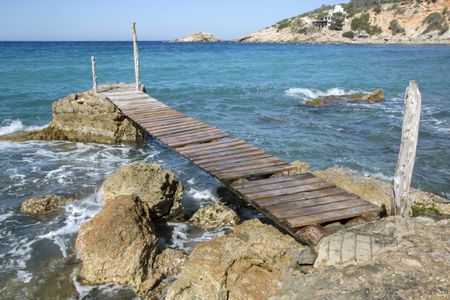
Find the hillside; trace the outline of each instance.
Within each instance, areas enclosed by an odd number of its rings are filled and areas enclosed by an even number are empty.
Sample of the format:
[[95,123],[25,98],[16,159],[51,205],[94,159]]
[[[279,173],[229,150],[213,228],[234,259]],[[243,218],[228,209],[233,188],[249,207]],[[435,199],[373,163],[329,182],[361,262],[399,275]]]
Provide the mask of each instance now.
[[239,38],[234,41],[247,43],[256,42],[285,43],[392,43],[413,44],[417,43],[430,44],[450,44],[450,32],[449,28],[450,18],[450,0],[352,0],[348,3],[334,6],[323,6],[313,11],[283,20],[269,27]]

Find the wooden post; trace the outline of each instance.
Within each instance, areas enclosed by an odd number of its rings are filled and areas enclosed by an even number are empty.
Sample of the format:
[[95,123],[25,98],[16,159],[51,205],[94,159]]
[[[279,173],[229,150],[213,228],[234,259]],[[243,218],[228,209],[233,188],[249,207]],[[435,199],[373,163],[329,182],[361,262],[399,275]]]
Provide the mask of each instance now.
[[421,95],[416,81],[410,81],[409,85],[406,90],[404,101],[404,114],[401,145],[393,183],[394,197],[391,213],[394,215],[399,215],[406,216],[409,212],[408,193],[409,195],[410,186],[415,160],[419,129],[421,106]]
[[132,28],[133,34],[133,44],[134,54],[135,72],[136,90],[139,90],[140,88],[140,77],[139,58],[137,42],[137,40],[136,25],[134,21]]
[[97,77],[96,72],[96,60],[94,56],[91,56],[92,71],[93,87],[93,91],[94,93],[98,93]]

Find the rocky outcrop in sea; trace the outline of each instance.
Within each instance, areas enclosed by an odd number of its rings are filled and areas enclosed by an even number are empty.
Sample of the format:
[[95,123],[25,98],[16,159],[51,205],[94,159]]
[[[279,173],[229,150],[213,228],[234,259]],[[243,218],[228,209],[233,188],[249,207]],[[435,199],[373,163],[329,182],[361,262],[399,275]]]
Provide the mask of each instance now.
[[221,42],[221,40],[209,33],[205,32],[196,32],[198,33],[194,33],[182,38],[178,38],[174,41],[177,42]]
[[147,135],[146,131],[125,115],[113,102],[101,95],[90,92],[75,93],[54,102],[52,106],[52,121],[47,127],[41,130],[24,132],[5,136],[0,136],[0,140],[8,140],[21,142],[31,140],[63,140],[79,142],[91,142],[108,144],[131,143],[142,143],[146,141]]

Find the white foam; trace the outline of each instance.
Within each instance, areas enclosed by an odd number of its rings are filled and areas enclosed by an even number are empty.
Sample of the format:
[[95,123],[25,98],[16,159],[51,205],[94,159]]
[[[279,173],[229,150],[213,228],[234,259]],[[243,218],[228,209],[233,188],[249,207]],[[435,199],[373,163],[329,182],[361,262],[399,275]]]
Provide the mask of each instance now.
[[187,195],[192,198],[196,200],[203,200],[218,201],[218,199],[216,195],[214,195],[212,191],[207,189],[201,190],[195,188],[191,188],[187,191]]
[[28,283],[32,278],[33,277],[31,273],[23,270],[17,270],[17,278],[21,281],[25,283]]
[[10,211],[8,212],[7,212],[3,214],[0,215],[0,222],[2,222],[9,218],[10,217],[14,215],[15,214],[11,211]]
[[172,243],[167,246],[174,248],[180,249],[186,252],[192,251],[192,246],[212,239],[216,237],[222,236],[233,229],[230,227],[226,227],[214,230],[204,231],[197,234],[190,234],[189,232],[191,225],[184,223],[178,223],[173,225],[172,238]]
[[319,97],[329,96],[334,95],[342,95],[353,94],[359,91],[349,90],[345,90],[341,88],[335,87],[334,87],[325,91],[317,90],[319,89],[299,88],[291,88],[285,91],[286,95],[291,97],[300,98],[304,100],[309,99],[313,99]]
[[2,127],[0,127],[0,135],[4,135],[9,134],[20,131],[23,131],[36,130],[44,128],[47,125],[43,126],[26,126],[19,120],[6,120],[10,123]]

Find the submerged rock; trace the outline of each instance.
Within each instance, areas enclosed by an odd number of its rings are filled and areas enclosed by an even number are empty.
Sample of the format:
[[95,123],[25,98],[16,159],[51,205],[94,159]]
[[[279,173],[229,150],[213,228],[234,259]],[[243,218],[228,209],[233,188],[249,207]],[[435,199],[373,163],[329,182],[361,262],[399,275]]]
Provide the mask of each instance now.
[[183,211],[181,202],[184,192],[183,186],[176,178],[173,172],[165,170],[158,164],[137,163],[122,167],[112,175],[104,182],[103,191],[103,196],[105,203],[115,201],[115,198],[120,195],[135,195],[148,206],[150,218],[154,221],[160,221],[183,217]]
[[309,258],[310,254],[309,247],[302,246],[290,236],[282,233],[271,225],[266,225],[257,220],[251,220],[237,226],[234,232],[228,235],[211,240],[196,247],[189,257],[188,261],[179,276],[168,288],[166,299],[265,299],[272,295],[276,295],[280,284],[286,274],[285,270],[300,263],[305,255]]
[[384,102],[385,98],[383,89],[378,89],[370,93],[365,94],[363,93],[359,93],[343,95],[331,95],[312,99],[305,101],[306,105],[314,106],[318,106],[318,107],[333,103],[337,101],[358,102],[373,103],[377,103]]
[[63,204],[71,200],[69,197],[59,195],[49,194],[40,196],[32,197],[28,199],[21,204],[21,212],[35,215],[47,213],[55,210]]
[[209,33],[205,32],[198,32],[189,35],[183,38],[179,38],[174,41],[176,42],[220,42],[221,40]]
[[238,214],[232,209],[222,204],[216,204],[212,205],[208,205],[199,209],[195,214],[191,217],[190,222],[195,225],[207,229],[213,229],[223,227],[233,227],[238,223],[240,219]]
[[47,127],[41,130],[24,132],[16,134],[1,136],[0,140],[22,141],[35,140],[64,140],[80,142],[92,142],[109,144],[128,143],[142,143],[146,141],[147,132],[129,118],[112,102],[108,99],[100,95],[89,92],[80,93],[72,94],[53,103],[52,108],[53,120]]
[[79,254],[82,264],[80,275],[82,281],[91,284],[101,284],[112,282],[131,286],[137,289],[147,277],[149,270],[152,266],[158,249],[158,239],[153,233],[153,225],[150,220],[146,204],[134,196],[119,196],[114,199],[105,203],[104,207],[95,217],[81,225],[76,239],[75,248]]

